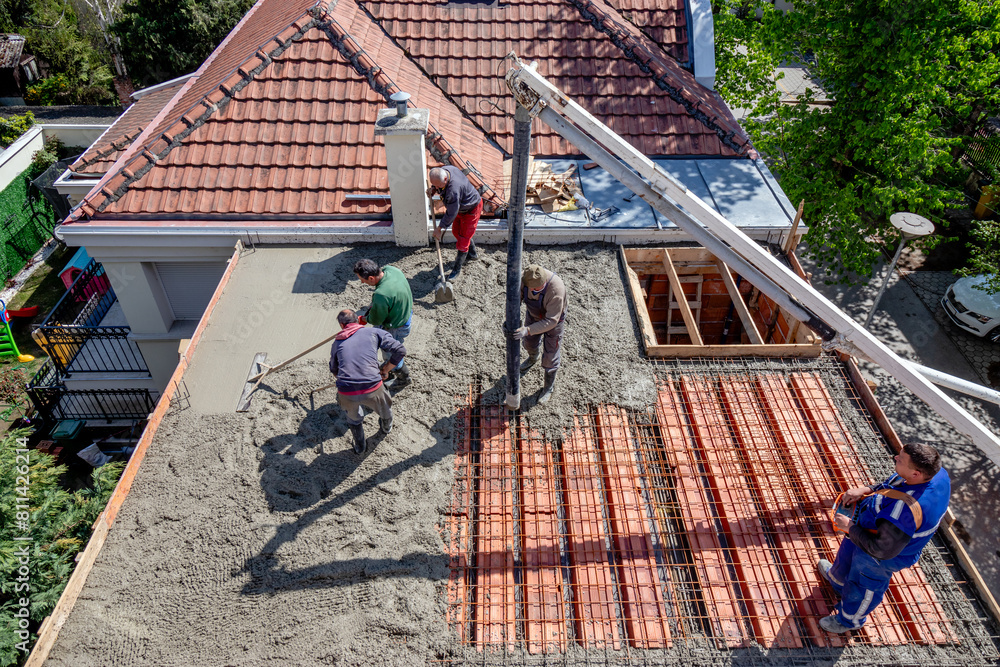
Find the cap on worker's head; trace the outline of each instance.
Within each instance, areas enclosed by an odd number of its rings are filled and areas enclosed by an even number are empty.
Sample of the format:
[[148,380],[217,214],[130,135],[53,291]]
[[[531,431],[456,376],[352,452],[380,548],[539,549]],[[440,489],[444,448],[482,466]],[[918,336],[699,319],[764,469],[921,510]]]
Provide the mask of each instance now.
[[551,275],[551,273],[539,265],[535,264],[529,264],[524,270],[522,277],[524,284],[530,288],[538,288],[544,285]]

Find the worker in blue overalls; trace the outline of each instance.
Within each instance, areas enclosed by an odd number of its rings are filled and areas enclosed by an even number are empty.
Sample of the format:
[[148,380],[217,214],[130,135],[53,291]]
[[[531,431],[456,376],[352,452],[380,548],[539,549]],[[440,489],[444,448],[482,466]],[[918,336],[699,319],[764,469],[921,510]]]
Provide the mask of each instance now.
[[853,519],[839,513],[835,515],[836,525],[850,536],[842,542],[834,563],[821,559],[818,564],[819,571],[841,597],[834,612],[820,620],[820,626],[829,633],[844,633],[861,627],[870,613],[882,600],[893,574],[916,563],[925,545],[931,540],[948,508],[950,496],[950,479],[946,470],[941,467],[939,451],[928,445],[909,443],[895,458],[895,473],[881,484],[852,489],[844,493],[842,506],[854,507]]

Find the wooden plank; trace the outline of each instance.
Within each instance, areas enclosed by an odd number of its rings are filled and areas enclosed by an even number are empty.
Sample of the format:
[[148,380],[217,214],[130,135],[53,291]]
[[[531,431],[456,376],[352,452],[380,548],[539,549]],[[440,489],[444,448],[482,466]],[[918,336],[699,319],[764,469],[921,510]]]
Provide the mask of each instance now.
[[601,406],[597,423],[602,461],[609,521],[611,526],[613,543],[620,558],[619,581],[624,624],[630,644],[638,649],[668,648],[671,644],[671,634],[667,620],[668,615],[651,536],[647,525],[648,503],[637,484],[638,473],[625,415],[619,407]]
[[816,565],[824,555],[815,546],[813,537],[808,528],[808,519],[795,492],[803,487],[796,471],[797,462],[790,461],[767,426],[768,419],[761,406],[753,382],[734,378],[722,383],[723,397],[732,416],[733,431],[743,450],[747,452],[746,462],[751,478],[764,505],[770,509],[768,519],[778,551],[778,562],[792,596],[796,611],[808,631],[808,638],[820,647],[846,645],[846,638],[827,633],[820,628],[818,620],[829,613],[829,603],[824,599],[821,580]]
[[793,220],[790,232],[783,245],[783,250],[787,255],[797,244],[797,230],[803,214],[805,201],[803,198],[800,202]]
[[669,255],[671,259],[675,264],[683,262],[686,263],[712,263],[715,259],[714,255],[707,249],[703,247],[670,247],[664,249]]
[[704,357],[756,356],[767,357],[818,357],[822,352],[821,346],[815,345],[795,344],[797,345],[703,345],[699,346],[689,345],[654,345],[646,347],[646,355],[650,357],[674,357],[681,358]]
[[668,381],[658,387],[657,414],[664,440],[665,455],[674,472],[678,502],[692,553],[692,564],[698,579],[707,614],[705,619],[720,647],[733,648],[746,644],[746,634],[742,625],[743,614],[738,602],[734,597],[724,550],[717,531],[711,503],[705,494],[700,466],[693,456],[693,444],[690,438],[678,389],[674,383]]
[[593,436],[592,425],[575,416],[573,429],[563,446],[563,471],[565,482],[565,506],[568,535],[567,549],[571,565],[571,582],[576,635],[585,648],[608,648],[619,649],[621,640],[617,618],[615,598],[614,557],[605,544],[610,544],[610,538],[605,529],[603,514],[604,503],[600,481],[602,474],[598,448]]
[[761,336],[751,315],[745,301],[743,299],[727,265],[720,260],[717,260],[717,265],[733,304],[741,319],[744,325],[744,328],[753,345],[763,345],[764,341]]
[[637,276],[630,268],[626,257],[624,246],[619,246],[624,269],[628,280],[632,301],[642,336],[644,348],[648,353],[649,347],[657,345],[657,339],[642,296],[642,292]]
[[792,607],[785,602],[788,593],[781,584],[780,571],[771,557],[758,516],[757,506],[748,486],[754,481],[746,476],[746,471],[729,431],[729,421],[712,383],[703,379],[682,378],[681,387],[691,411],[691,424],[709,484],[709,491],[715,499],[719,519],[731,549],[732,564],[737,574],[737,583],[757,642],[767,648],[777,647],[786,648],[799,647],[803,645],[794,623],[784,622],[792,613]]
[[688,329],[688,333],[693,345],[702,346],[703,342],[692,312],[688,304],[680,281],[674,266],[671,260],[668,252],[663,252],[663,262],[674,294],[677,295],[677,301],[684,322]]

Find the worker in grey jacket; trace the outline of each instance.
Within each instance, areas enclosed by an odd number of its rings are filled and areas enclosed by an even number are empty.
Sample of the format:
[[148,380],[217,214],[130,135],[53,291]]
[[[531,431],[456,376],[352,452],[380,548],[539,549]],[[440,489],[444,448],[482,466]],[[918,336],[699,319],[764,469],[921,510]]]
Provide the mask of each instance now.
[[[405,347],[384,330],[364,327],[359,321],[357,314],[350,310],[342,310],[337,318],[342,330],[337,335],[331,350],[329,369],[336,377],[336,384],[338,391],[338,404],[345,410],[350,428],[354,437],[354,452],[362,455],[366,449],[366,440],[363,428],[364,408],[369,408],[379,415],[380,431],[387,435],[391,432],[392,426],[391,398],[383,383],[394,368],[401,364],[406,353]],[[378,353],[381,348],[389,357],[380,367]]]
[[[513,338],[520,340],[530,357],[521,365],[521,373],[525,372],[541,360],[545,375],[543,389],[537,403],[546,403],[551,397],[557,372],[561,361],[560,348],[564,330],[567,306],[566,286],[558,275],[536,264],[531,264],[523,271],[521,285],[521,300],[526,306],[525,325],[514,331]],[[544,351],[540,351],[540,342]]]

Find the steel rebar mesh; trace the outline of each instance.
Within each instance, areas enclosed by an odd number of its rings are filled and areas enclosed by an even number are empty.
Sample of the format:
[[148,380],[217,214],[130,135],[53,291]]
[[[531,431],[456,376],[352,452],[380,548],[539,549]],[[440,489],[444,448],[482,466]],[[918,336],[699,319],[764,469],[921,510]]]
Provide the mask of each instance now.
[[917,567],[897,573],[886,597],[862,630],[845,637],[826,634],[817,623],[836,603],[834,591],[818,578],[816,560],[833,559],[840,540],[828,518],[832,500],[844,489],[886,477],[893,467],[890,454],[836,358],[673,360],[655,364],[660,394],[654,410],[640,413],[602,404],[580,411],[560,442],[548,442],[530,429],[530,416],[483,404],[474,386],[457,426],[456,486],[447,522],[452,561],[447,614],[466,653],[450,662],[473,664],[803,664],[836,660],[841,664],[960,665],[997,660],[997,641],[942,542],[933,542]]

